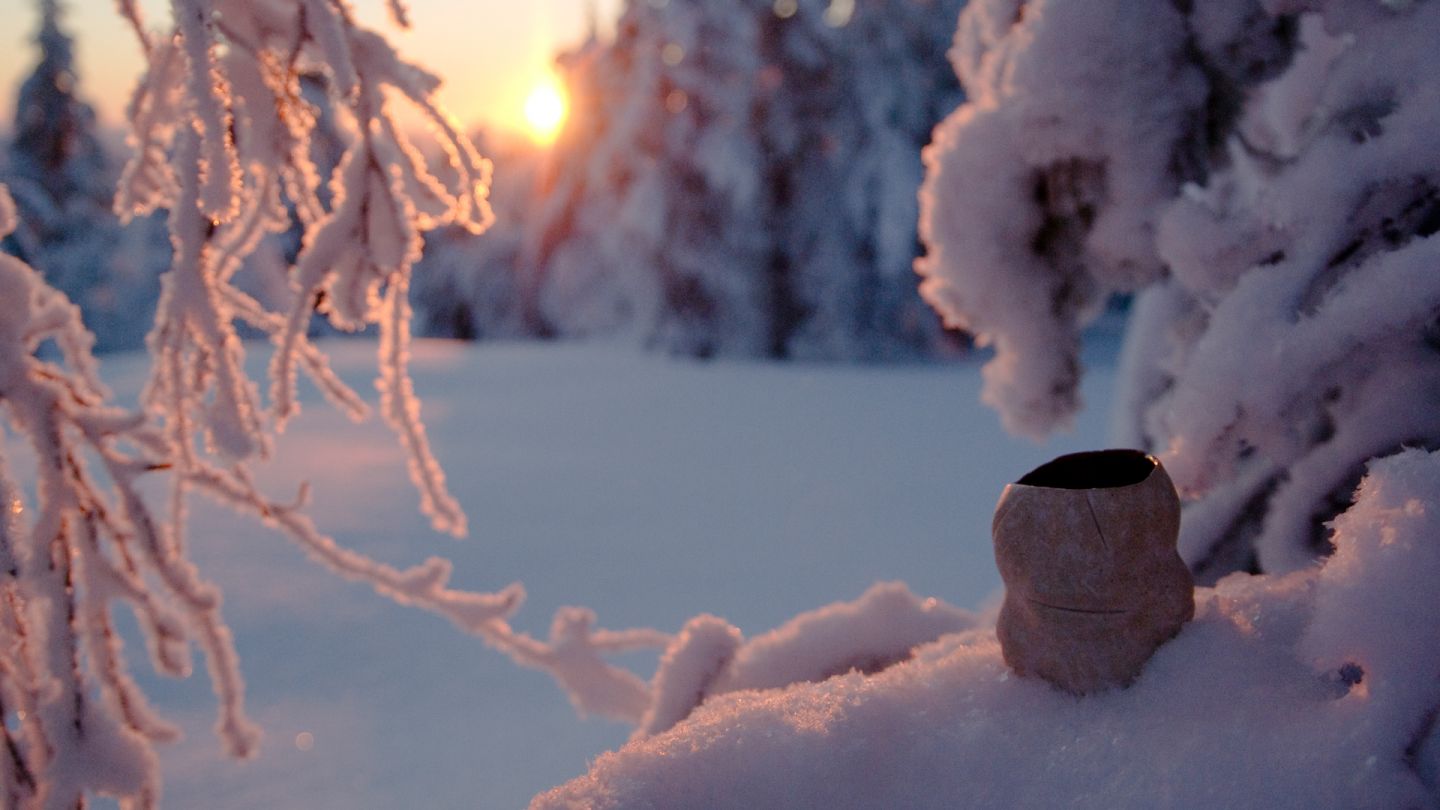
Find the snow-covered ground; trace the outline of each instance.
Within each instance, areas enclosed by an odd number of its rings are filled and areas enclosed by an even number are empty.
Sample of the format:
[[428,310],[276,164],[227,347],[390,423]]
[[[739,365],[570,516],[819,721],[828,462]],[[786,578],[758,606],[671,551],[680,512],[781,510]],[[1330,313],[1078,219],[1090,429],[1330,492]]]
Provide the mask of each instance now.
[[[261,481],[277,497],[307,479],[313,483],[313,515],[338,540],[390,563],[411,565],[437,552],[455,561],[455,586],[491,591],[519,579],[530,593],[515,626],[542,637],[557,606],[577,604],[594,608],[605,627],[650,626],[673,633],[691,616],[709,611],[756,635],[807,609],[857,597],[874,581],[904,579],[915,593],[974,608],[999,588],[988,539],[991,510],[1003,484],[1058,453],[1104,445],[1104,410],[1113,376],[1114,335],[1102,332],[1090,345],[1085,410],[1073,435],[1040,446],[1003,435],[994,414],[978,404],[979,363],[893,367],[696,363],[599,345],[417,343],[414,370],[432,440],[472,525],[472,537],[457,543],[427,530],[393,439],[380,423],[352,424],[311,397]],[[577,719],[564,694],[545,674],[523,669],[432,615],[397,606],[317,568],[280,537],[222,509],[198,503],[193,516],[193,556],[226,593],[225,612],[242,654],[251,710],[267,734],[259,759],[241,764],[225,759],[210,729],[215,705],[203,674],[181,683],[151,678],[142,659],[133,664],[163,713],[186,728],[186,740],[163,748],[167,808],[518,808],[536,793],[583,774],[596,755],[624,743],[628,728],[605,720]],[[365,390],[373,343],[339,340],[328,345],[343,376]],[[105,362],[107,376],[125,398],[139,385],[144,357],[117,357]],[[656,657],[637,655],[627,661],[648,678]]]
[[[1440,598],[1440,453],[1414,448],[1372,462],[1350,508],[1331,523],[1336,551],[1321,565],[1282,575],[1235,574],[1195,591],[1195,618],[1157,652],[1131,687],[1077,697],[1006,668],[993,626],[962,630],[915,649],[911,658],[873,675],[850,671],[813,683],[709,696],[683,723],[599,758],[587,775],[538,798],[532,810],[789,807],[1026,810],[1031,808],[1288,810],[1438,807],[1440,777],[1440,628],[1433,615]],[[1080,620],[1119,626],[1103,613]],[[678,672],[668,651],[662,675]],[[688,659],[692,673],[709,652]]]

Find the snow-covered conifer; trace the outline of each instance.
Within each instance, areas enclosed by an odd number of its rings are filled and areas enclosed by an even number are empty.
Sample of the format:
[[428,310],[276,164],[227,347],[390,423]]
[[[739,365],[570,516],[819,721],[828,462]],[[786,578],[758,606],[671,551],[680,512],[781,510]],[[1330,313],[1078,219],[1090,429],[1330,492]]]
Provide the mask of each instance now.
[[771,193],[771,265],[785,270],[797,318],[789,327],[784,353],[792,356],[875,360],[938,353],[946,346],[940,323],[916,295],[912,264],[916,254],[917,193],[923,174],[918,155],[936,122],[960,100],[959,86],[943,59],[961,2],[903,0],[855,3],[807,0],[796,4],[793,15],[781,16],[773,5],[764,20],[764,114],[758,119]]
[[[697,2],[667,4],[673,19],[686,10],[701,22],[664,21],[667,40],[660,53],[664,86],[642,98],[652,109],[667,104],[655,124],[665,140],[663,242],[658,256],[666,294],[658,342],[687,353],[710,347],[730,353],[790,357],[870,359],[936,351],[940,326],[915,296],[910,264],[914,254],[915,193],[922,171],[916,155],[936,120],[958,99],[958,87],[940,62],[959,3],[902,1],[841,7],[818,0],[796,4],[793,12],[769,2],[712,8]],[[687,54],[666,70],[665,56]]]
[[763,353],[768,309],[762,275],[763,205],[759,198],[758,147],[750,131],[758,50],[754,5],[686,0],[667,4],[629,3],[621,14],[613,43],[592,42],[560,60],[578,105],[559,141],[537,198],[538,213],[521,256],[523,272],[533,273],[530,319],[545,331],[579,335],[629,329],[642,339],[693,355]]
[[936,132],[923,199],[924,293],[947,318],[997,347],[984,395],[1013,430],[1037,435],[1065,423],[1078,405],[1078,330],[1111,290],[1140,290],[1125,354],[1126,385],[1116,441],[1160,451],[1177,484],[1192,497],[1182,529],[1182,554],[1205,580],[1236,569],[1293,570],[1327,552],[1325,523],[1346,506],[1367,460],[1409,445],[1440,443],[1440,423],[1429,406],[1437,391],[1435,237],[1440,227],[1440,168],[1422,142],[1440,112],[1433,75],[1440,14],[1434,5],[1375,2],[1147,4],[1107,15],[1082,2],[973,3],[962,16],[954,60],[971,99]]
[[74,65],[73,41],[62,28],[62,7],[58,0],[42,0],[39,5],[40,25],[35,40],[40,52],[39,63],[19,88],[8,167],[3,176],[20,208],[20,222],[6,244],[43,274],[47,282],[84,309],[87,328],[96,335],[97,351],[141,347],[146,317],[153,309],[160,273],[168,262],[169,248],[160,223],[146,222],[123,234],[110,210],[117,170],[100,142],[94,112],[80,97],[80,81]]
[[[61,26],[62,8],[59,0],[39,0],[40,26],[34,40],[40,51],[40,61],[20,87],[16,103],[13,140],[10,147],[9,183],[13,188],[21,183],[36,186],[47,195],[52,205],[61,210],[79,199],[104,208],[113,194],[114,177],[97,136],[97,126],[93,109],[77,96],[79,78],[74,63],[74,42]],[[30,223],[31,228],[45,228],[53,223]],[[24,210],[26,216],[34,216],[36,212]]]

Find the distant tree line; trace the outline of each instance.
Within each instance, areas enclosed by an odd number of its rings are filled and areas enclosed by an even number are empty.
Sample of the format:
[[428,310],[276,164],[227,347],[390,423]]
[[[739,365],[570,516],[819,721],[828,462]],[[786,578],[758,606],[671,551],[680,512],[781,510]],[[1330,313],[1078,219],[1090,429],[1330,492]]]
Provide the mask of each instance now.
[[884,360],[944,354],[962,345],[915,292],[917,193],[922,175],[920,152],[936,122],[961,101],[959,82],[944,58],[961,0],[879,0],[862,4],[825,0],[636,0],[623,8],[612,41],[593,39],[558,60],[574,106],[556,145],[542,154],[491,148],[499,165],[492,199],[500,224],[478,239],[450,233],[432,236],[413,297],[428,333],[456,337],[625,335],[650,346],[699,357],[722,355],[782,358]]
[[[820,0],[636,0],[622,9],[613,39],[593,38],[557,60],[574,108],[556,144],[545,150],[498,142],[484,144],[500,165],[491,193],[499,225],[478,238],[455,228],[432,233],[411,294],[423,334],[462,338],[627,336],[638,344],[702,358],[718,355],[875,361],[951,354],[964,344],[959,332],[947,331],[916,291],[916,194],[923,173],[919,153],[935,124],[961,101],[960,87],[944,57],[961,0],[881,0],[864,4]],[[102,352],[142,346],[172,253],[162,217],[148,217],[125,229],[110,208],[120,161],[105,148],[93,111],[78,95],[73,50],[57,0],[39,0],[38,64],[19,90],[3,178],[17,201],[20,225],[5,244],[80,306]],[[282,270],[300,248],[297,232],[270,237],[250,258],[244,286],[260,300],[276,301],[289,295]],[[317,164],[334,165],[333,138],[316,138]],[[305,77],[306,99],[323,102],[323,74]]]

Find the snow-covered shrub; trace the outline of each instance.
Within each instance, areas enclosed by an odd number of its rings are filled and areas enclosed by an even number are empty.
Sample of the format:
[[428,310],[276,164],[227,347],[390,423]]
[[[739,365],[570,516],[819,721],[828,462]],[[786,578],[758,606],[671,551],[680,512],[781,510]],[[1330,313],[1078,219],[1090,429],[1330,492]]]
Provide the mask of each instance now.
[[995,346],[985,396],[1012,430],[1036,435],[1064,425],[1077,406],[1078,330],[1111,290],[1139,291],[1125,353],[1126,383],[1116,442],[1159,451],[1180,488],[1193,497],[1182,531],[1182,554],[1206,582],[1237,569],[1289,572],[1327,551],[1324,523],[1344,508],[1367,460],[1410,444],[1440,444],[1440,359],[1435,333],[1440,301],[1440,164],[1428,142],[1440,121],[1436,52],[1440,11],[1435,3],[1384,3],[1373,0],[1113,4],[993,0],[971,4],[961,19],[954,58],[970,100],[937,130],[922,198],[923,292],[948,320]]

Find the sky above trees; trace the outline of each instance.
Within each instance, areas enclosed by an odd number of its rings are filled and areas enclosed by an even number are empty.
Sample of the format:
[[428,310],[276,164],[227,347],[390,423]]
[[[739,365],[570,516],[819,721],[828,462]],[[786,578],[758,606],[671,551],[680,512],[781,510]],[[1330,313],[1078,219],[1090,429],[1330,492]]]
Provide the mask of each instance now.
[[[535,85],[544,79],[554,53],[582,40],[589,27],[589,7],[594,6],[602,31],[618,13],[620,0],[535,0],[519,3],[508,0],[409,0],[413,31],[394,35],[401,50],[447,80],[440,96],[450,111],[467,124],[481,123],[520,130],[525,99]],[[75,39],[83,97],[95,107],[105,125],[116,125],[141,66],[141,55],[110,1],[67,0],[65,28]],[[8,128],[18,83],[32,69],[38,55],[31,43],[39,18],[33,0],[0,0],[0,18],[8,22],[0,39],[0,111]],[[389,28],[382,0],[355,0],[359,16],[367,26]],[[168,15],[168,0],[140,0],[149,18],[158,21]]]

